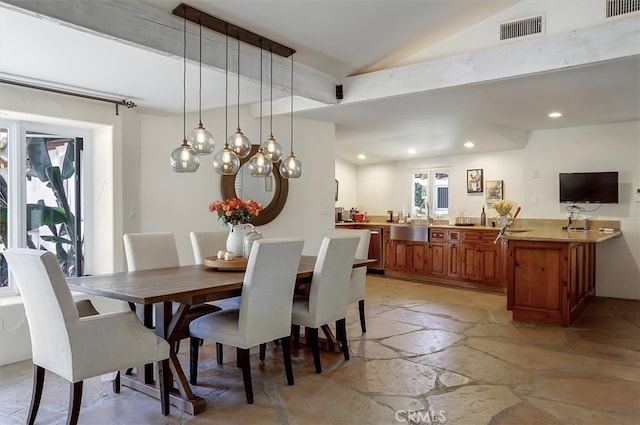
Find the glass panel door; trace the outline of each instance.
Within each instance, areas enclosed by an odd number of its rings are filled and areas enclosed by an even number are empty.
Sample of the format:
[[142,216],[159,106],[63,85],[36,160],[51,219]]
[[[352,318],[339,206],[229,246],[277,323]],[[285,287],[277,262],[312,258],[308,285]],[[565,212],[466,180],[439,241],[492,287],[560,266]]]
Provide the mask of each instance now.
[[[70,276],[82,275],[83,267],[82,229],[80,187],[80,167],[83,138],[69,136],[67,130],[35,131],[38,125],[19,123],[10,123],[0,128],[0,249],[4,251],[7,247],[24,247],[51,251],[55,254],[65,275]],[[0,287],[9,285],[7,266],[3,256],[0,263]]]

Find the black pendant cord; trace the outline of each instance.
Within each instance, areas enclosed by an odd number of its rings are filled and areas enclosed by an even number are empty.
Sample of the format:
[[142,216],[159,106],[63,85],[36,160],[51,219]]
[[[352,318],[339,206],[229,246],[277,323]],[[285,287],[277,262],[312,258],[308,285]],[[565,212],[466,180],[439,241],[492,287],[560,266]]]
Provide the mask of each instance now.
[[240,39],[238,35],[237,40],[237,73],[238,71],[237,78],[237,125],[238,131],[240,128]]
[[294,111],[293,106],[294,108],[293,98],[294,78],[293,80],[294,74],[294,68],[293,53],[291,56],[291,95],[290,104],[291,102],[290,117],[291,122],[290,129],[291,151],[292,155],[293,153],[293,117]]
[[259,131],[259,135],[258,142],[261,148],[262,132],[262,120],[263,104],[262,106],[263,100],[262,91],[263,72],[262,67],[263,69],[263,57],[262,42],[260,52],[261,52],[260,67],[260,110]]
[[183,30],[183,130],[184,138],[183,140],[186,145],[186,142],[186,100],[186,51],[187,40],[186,33],[186,13],[185,16]]
[[201,117],[202,107],[201,103],[202,95],[202,26],[203,25],[199,24],[199,78],[199,126],[202,126],[202,121]]
[[271,80],[270,89],[270,137],[273,138],[272,124],[273,114],[273,106],[272,108],[273,100],[273,53],[270,49],[270,76]]
[[228,149],[228,144],[227,139],[228,129],[227,124],[228,126],[228,26],[226,26],[227,33],[225,39],[225,149]]

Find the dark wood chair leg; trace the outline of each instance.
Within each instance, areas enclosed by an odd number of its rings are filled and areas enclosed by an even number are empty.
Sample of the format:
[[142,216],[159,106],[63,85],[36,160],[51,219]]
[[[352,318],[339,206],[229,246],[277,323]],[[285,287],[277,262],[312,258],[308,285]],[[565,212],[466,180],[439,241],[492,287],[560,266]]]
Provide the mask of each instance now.
[[361,329],[363,333],[366,333],[365,309],[365,301],[360,299],[358,303],[359,307],[359,315],[360,319]]
[[250,358],[250,354],[249,349],[245,349],[237,348],[237,353],[238,361],[242,370],[245,392],[248,405],[249,404],[253,404],[254,400],[253,393],[251,377],[250,364],[249,360]]
[[197,380],[199,354],[200,338],[190,337],[190,383],[196,386]]
[[308,328],[308,335],[310,340],[309,342],[311,345],[313,356],[315,368],[315,372],[318,374],[322,372],[318,340],[318,328]]
[[259,357],[260,361],[264,361],[266,356],[266,343],[262,343],[259,347]]
[[41,399],[44,380],[45,374],[45,369],[39,366],[34,364],[33,374],[33,383],[31,403],[27,420],[27,425],[32,425],[34,424],[37,413]]
[[171,384],[170,379],[169,359],[167,359],[158,362],[158,371],[159,387],[161,403],[161,408],[163,416],[169,415],[170,411],[170,400],[169,393]]
[[219,343],[216,343],[216,353],[217,363],[218,365],[222,365],[223,363],[223,344]]
[[288,385],[294,385],[294,379],[293,375],[291,355],[290,346],[290,337],[283,337],[281,340],[282,351],[283,355],[284,364]]
[[350,357],[349,352],[347,337],[346,330],[346,319],[342,319],[336,321],[336,333],[338,338],[341,342],[342,346],[342,349],[345,360],[349,360]]
[[294,345],[294,347],[299,348],[300,344],[300,326],[298,325],[292,325],[292,330]]
[[75,383],[71,383],[70,388],[69,410],[68,413],[67,425],[76,425],[78,421],[79,413],[81,404],[83,385],[83,380]]
[[119,370],[116,374],[116,376],[112,384],[114,393],[120,393],[121,385],[120,372]]

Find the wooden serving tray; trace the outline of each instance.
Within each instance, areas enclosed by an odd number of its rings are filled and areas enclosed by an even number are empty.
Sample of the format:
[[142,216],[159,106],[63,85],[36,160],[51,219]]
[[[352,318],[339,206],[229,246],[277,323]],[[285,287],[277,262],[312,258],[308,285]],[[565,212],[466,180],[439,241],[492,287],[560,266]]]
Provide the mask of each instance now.
[[247,266],[248,260],[243,258],[235,258],[232,260],[220,260],[216,257],[204,257],[202,263],[202,264],[207,267],[222,271],[245,271]]

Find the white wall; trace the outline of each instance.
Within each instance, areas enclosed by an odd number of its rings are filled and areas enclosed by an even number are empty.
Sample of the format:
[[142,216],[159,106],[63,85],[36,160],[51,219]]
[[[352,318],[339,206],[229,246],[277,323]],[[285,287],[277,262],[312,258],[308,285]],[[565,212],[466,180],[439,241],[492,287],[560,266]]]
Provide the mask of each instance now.
[[[461,211],[470,216],[479,216],[485,201],[484,194],[466,194],[466,169],[482,168],[485,180],[498,179],[504,181],[504,197],[522,206],[521,218],[566,218],[566,205],[558,203],[558,173],[582,171],[619,171],[620,191],[620,204],[604,204],[595,212],[587,213],[591,218],[620,220],[624,237],[597,245],[597,296],[640,299],[640,204],[631,194],[640,184],[640,122],[625,123],[531,132],[526,148],[521,150],[426,159],[358,167],[357,189],[358,207],[376,215],[385,213],[389,209],[398,210],[401,205],[410,205],[410,170],[451,166],[450,191],[451,219]],[[489,207],[488,216],[496,213]]]
[[338,192],[338,201],[334,202],[336,207],[343,207],[347,211],[354,206],[359,210],[358,203],[356,186],[357,176],[357,166],[341,159],[337,158],[335,161],[335,179],[339,181]]

